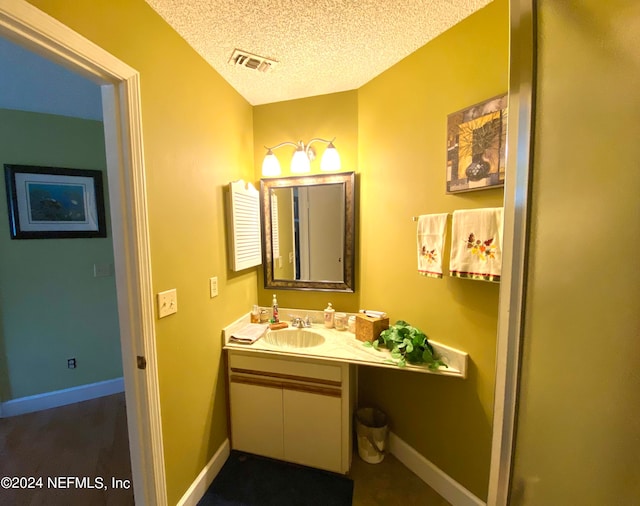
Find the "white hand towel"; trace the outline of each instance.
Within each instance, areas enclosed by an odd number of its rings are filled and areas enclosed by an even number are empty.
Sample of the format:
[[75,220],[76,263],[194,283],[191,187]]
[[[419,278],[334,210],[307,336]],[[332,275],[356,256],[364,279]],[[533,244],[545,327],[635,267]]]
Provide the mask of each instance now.
[[447,213],[437,214],[423,215],[419,217],[417,229],[417,240],[418,272],[422,275],[437,278],[442,278],[443,274],[442,265],[442,255],[444,242],[446,233]]
[[265,334],[268,329],[268,325],[262,324],[248,323],[241,328],[234,332],[231,336],[230,340],[238,343],[247,344],[252,344],[259,339]]
[[502,250],[503,208],[490,208],[454,211],[452,222],[452,240],[450,262],[450,275],[456,277],[499,282],[501,274]]

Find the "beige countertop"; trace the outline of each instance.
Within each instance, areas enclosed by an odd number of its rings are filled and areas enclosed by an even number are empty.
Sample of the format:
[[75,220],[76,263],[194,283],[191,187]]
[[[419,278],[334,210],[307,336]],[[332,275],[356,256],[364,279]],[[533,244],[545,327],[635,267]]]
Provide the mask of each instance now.
[[[266,341],[264,336],[252,344],[244,344],[230,341],[231,335],[249,322],[251,317],[248,313],[226,327],[223,331],[223,348],[229,350],[235,350],[284,357],[314,358],[318,360],[344,362],[360,365],[391,368],[411,372],[425,373],[465,378],[467,373],[468,354],[429,339],[430,343],[436,352],[449,367],[441,367],[437,370],[432,370],[424,365],[414,365],[408,364],[404,367],[399,367],[392,362],[390,351],[385,349],[377,350],[371,347],[366,347],[363,342],[356,339],[354,333],[325,328],[322,323],[315,323],[321,320],[322,312],[280,308],[280,315],[310,316],[313,322],[312,327],[306,329],[321,335],[325,338],[322,344],[305,348],[289,347],[272,344]],[[290,322],[290,318],[281,320]]]

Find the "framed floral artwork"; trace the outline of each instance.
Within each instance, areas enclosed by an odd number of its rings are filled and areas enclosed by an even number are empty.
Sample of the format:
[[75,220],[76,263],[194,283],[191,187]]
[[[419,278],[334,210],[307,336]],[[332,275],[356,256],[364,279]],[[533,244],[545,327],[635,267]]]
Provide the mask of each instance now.
[[503,94],[448,115],[447,128],[447,166],[446,193],[465,192],[500,187],[504,186],[505,170],[506,126],[507,112],[507,94]]

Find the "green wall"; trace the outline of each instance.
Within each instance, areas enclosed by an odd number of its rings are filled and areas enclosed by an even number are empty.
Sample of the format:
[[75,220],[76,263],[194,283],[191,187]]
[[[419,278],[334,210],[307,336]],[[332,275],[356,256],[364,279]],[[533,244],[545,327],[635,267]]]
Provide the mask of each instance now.
[[[0,323],[0,353],[4,353],[6,368],[0,375],[2,400],[8,400],[115,378],[122,376],[120,341],[114,276],[94,278],[93,264],[113,264],[112,244],[109,229],[107,238],[77,239],[10,240],[4,175],[0,183],[0,298],[2,309]],[[0,109],[0,166],[6,163],[102,170],[106,203],[108,207],[105,152],[102,122],[50,115]],[[67,360],[70,356],[77,359],[77,369],[67,369]]]

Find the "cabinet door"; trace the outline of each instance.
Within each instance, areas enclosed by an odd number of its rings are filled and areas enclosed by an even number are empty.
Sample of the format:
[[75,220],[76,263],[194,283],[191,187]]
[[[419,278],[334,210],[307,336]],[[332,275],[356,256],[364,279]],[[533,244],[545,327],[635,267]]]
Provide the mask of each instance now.
[[284,389],[283,393],[284,411],[284,446],[285,460],[308,466],[315,467],[336,472],[343,472],[341,468],[342,447],[341,432],[341,398],[333,396]]
[[284,459],[283,444],[283,424],[282,389],[234,382],[230,382],[230,400],[232,447],[238,450],[278,459]]

